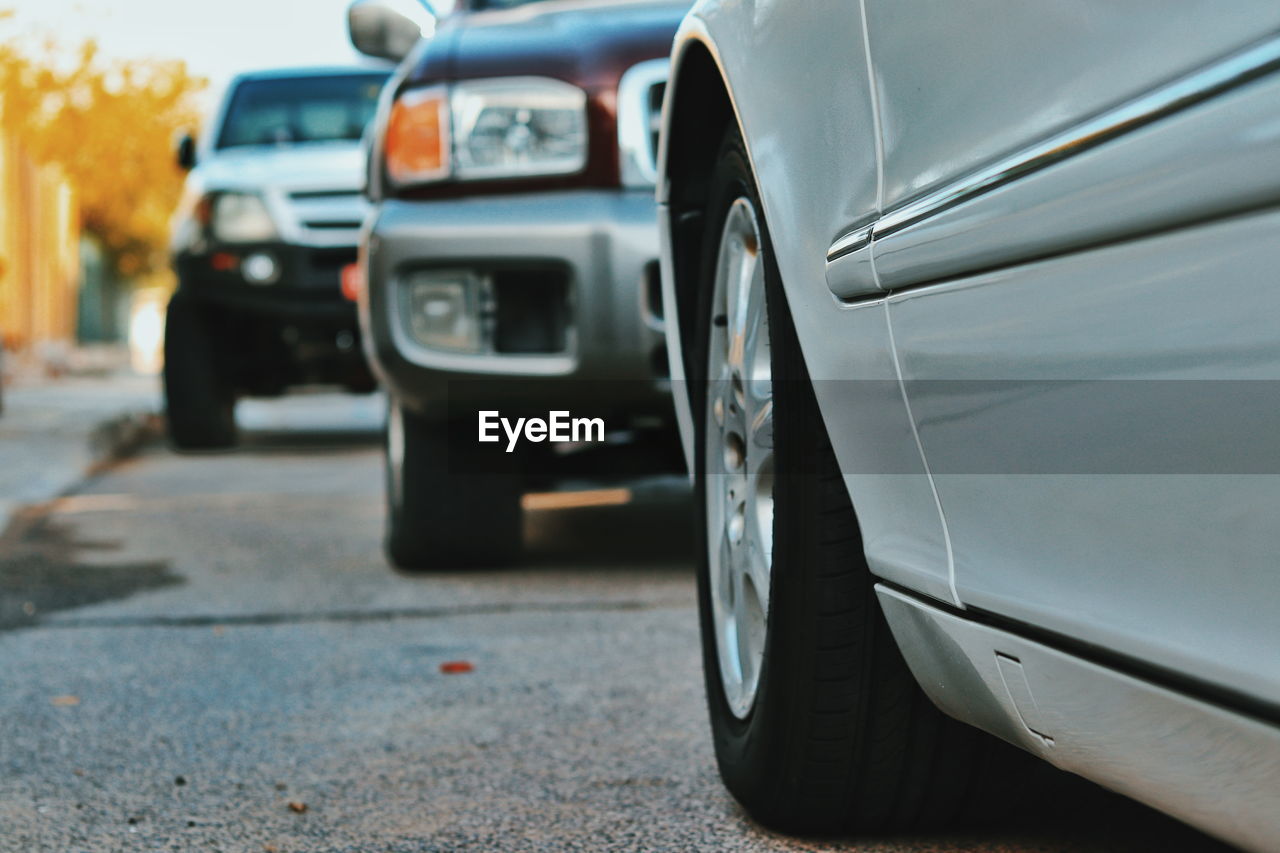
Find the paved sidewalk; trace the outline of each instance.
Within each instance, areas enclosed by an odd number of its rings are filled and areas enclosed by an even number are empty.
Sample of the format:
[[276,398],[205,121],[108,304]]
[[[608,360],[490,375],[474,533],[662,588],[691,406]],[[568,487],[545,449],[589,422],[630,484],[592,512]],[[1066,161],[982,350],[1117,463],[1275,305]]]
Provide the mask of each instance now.
[[0,534],[7,526],[10,515],[21,506],[46,501],[77,485],[97,464],[106,461],[153,426],[152,420],[162,409],[159,379],[125,374],[107,377],[76,377],[19,383],[4,389],[4,407],[0,417]]

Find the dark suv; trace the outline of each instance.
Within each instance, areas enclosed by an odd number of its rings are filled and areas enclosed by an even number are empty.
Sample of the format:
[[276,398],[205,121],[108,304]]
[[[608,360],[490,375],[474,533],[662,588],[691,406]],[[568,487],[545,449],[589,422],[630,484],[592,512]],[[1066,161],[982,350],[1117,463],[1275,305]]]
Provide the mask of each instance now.
[[362,355],[354,304],[342,294],[342,271],[355,261],[357,233],[368,207],[360,193],[362,170],[361,140],[388,72],[356,68],[262,71],[240,76],[231,84],[216,117],[198,144],[188,136],[178,146],[179,165],[191,170],[184,200],[175,221],[171,248],[179,286],[168,307],[165,347],[165,387],[171,440],[178,449],[220,448],[235,443],[234,403],[239,396],[273,396],[301,384],[339,385],[356,392],[372,391],[375,384]]
[[[372,134],[368,192],[375,209],[364,232],[360,316],[368,353],[390,396],[387,443],[388,554],[400,568],[423,568],[504,562],[515,555],[521,543],[521,497],[532,469],[549,478],[566,459],[553,451],[554,431],[533,433],[528,443],[498,442],[495,417],[539,419],[588,413],[612,430],[675,440],[662,317],[654,182],[656,139],[672,38],[689,3],[670,0],[466,0],[439,21],[431,38],[418,43],[386,88]],[[395,14],[406,6],[386,0],[359,0],[351,10],[352,41],[363,51],[387,57],[421,24],[397,29]]]

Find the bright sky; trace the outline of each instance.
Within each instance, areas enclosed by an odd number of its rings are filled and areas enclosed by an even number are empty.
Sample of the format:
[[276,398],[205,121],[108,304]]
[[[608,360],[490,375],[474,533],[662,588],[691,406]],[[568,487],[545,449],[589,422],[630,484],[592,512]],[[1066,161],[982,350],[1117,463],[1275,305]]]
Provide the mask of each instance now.
[[48,36],[69,47],[89,38],[97,39],[105,56],[123,58],[185,58],[193,72],[210,78],[214,94],[237,71],[284,66],[350,64],[362,61],[349,43],[346,32],[346,8],[351,0],[0,0],[0,9],[13,9],[14,17],[0,22],[0,38]]

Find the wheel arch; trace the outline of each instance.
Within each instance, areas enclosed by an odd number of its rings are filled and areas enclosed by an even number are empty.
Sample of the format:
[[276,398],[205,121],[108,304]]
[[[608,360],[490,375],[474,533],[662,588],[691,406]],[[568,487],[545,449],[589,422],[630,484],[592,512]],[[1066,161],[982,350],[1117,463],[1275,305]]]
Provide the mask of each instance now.
[[741,123],[727,79],[713,42],[698,17],[690,16],[677,35],[664,110],[658,186],[663,244],[663,291],[669,354],[672,358],[673,389],[688,463],[692,466],[692,428],[689,389],[684,379],[696,373],[690,363],[696,308],[698,268],[705,242],[705,208],[709,201],[710,181],[722,137],[729,126]]

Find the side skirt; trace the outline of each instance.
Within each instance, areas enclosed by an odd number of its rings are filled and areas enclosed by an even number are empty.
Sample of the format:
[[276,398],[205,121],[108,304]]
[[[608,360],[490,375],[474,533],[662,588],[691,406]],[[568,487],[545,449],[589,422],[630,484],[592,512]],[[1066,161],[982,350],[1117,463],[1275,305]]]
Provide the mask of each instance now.
[[1013,633],[968,619],[892,588],[880,584],[875,588],[891,630],[915,678],[941,711],[1032,752],[1057,766],[1161,810],[1244,849],[1272,852],[1280,843],[1280,728],[1092,662]]

